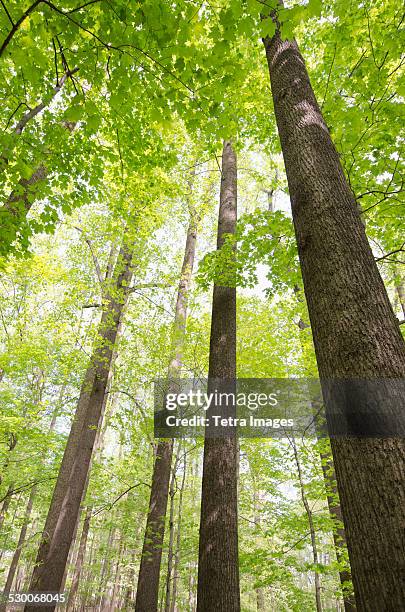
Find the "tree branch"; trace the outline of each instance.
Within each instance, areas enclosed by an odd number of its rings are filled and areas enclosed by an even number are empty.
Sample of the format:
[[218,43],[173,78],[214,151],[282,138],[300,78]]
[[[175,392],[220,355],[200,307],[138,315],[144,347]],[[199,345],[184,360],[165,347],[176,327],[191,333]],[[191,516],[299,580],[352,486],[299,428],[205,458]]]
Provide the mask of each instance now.
[[150,488],[150,485],[142,481],[141,481],[137,483],[136,484],[129,487],[122,493],[112,502],[104,505],[98,510],[91,515],[93,517],[97,515],[103,511],[107,508],[110,509],[125,495],[132,490],[141,485],[142,485],[146,486]]
[[401,246],[401,247],[386,254],[380,257],[376,258],[375,259],[376,262],[383,260],[389,257],[394,254],[405,251],[404,247],[405,245],[405,241]]
[[20,135],[29,121],[41,112],[45,108],[46,108],[53,99],[59,92],[63,86],[66,80],[78,71],[80,69],[77,67],[72,70],[65,72],[57,86],[53,87],[51,98],[47,101],[43,101],[24,115],[15,128],[15,132]]
[[92,257],[97,277],[99,282],[101,286],[103,286],[104,280],[100,265],[97,257],[94,251],[93,246],[92,240],[84,233],[83,229],[77,226],[72,226],[82,234],[84,240],[88,246]]

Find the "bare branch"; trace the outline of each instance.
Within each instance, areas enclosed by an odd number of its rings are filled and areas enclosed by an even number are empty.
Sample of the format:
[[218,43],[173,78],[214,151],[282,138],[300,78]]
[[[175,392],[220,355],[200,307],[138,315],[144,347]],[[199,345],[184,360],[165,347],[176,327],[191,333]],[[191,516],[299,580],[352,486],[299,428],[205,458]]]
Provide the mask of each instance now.
[[92,257],[97,277],[99,282],[101,286],[103,286],[104,280],[100,265],[97,257],[93,248],[93,243],[91,239],[86,235],[82,228],[76,226],[72,226],[82,234],[84,240],[88,246]]
[[386,254],[382,256],[375,259],[377,262],[385,259],[389,257],[394,254],[401,252],[405,252],[404,245],[405,247],[405,241],[401,246],[401,247]]
[[45,108],[46,108],[53,99],[59,92],[63,86],[66,80],[79,70],[78,66],[71,71],[67,71],[62,77],[58,85],[54,87],[52,91],[51,96],[47,101],[43,101],[24,115],[15,128],[15,132],[20,135],[29,121],[41,112]]
[[97,515],[103,511],[108,508],[109,510],[125,495],[132,490],[141,485],[142,485],[146,486],[150,488],[150,485],[142,481],[141,481],[137,483],[136,484],[129,487],[123,492],[112,502],[104,505],[98,510],[91,515],[93,517]]

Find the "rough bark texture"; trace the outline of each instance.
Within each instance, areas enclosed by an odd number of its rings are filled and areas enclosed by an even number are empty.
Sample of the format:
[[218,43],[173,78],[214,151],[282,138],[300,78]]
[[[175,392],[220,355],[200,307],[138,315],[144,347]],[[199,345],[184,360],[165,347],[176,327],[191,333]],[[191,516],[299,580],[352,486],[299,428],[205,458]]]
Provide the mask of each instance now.
[[[85,489],[90,463],[102,413],[111,364],[114,354],[114,347],[127,296],[127,289],[132,278],[131,253],[123,246],[118,259],[115,274],[101,319],[99,331],[99,344],[92,359],[92,363],[87,372],[78,404],[77,414],[71,430],[47,518],[30,587],[32,592],[60,591],[70,547],[76,526],[82,498]],[[27,605],[25,611],[30,612],[36,607]],[[54,610],[55,606],[48,606],[44,610]]]
[[[136,612],[156,612],[158,606],[159,590],[159,580],[168,496],[173,448],[173,440],[160,440],[157,447],[152,479],[150,501],[139,573],[135,607]],[[181,367],[181,358],[184,339],[187,311],[188,294],[191,282],[195,253],[197,231],[196,220],[192,213],[186,239],[185,252],[178,289],[173,330],[173,336],[172,359],[168,369],[169,378],[175,378],[179,376]]]
[[[238,550],[237,507],[237,480],[238,448],[236,436],[228,436],[221,438],[206,438],[204,448],[199,553],[197,612],[238,612],[240,608]],[[210,345],[208,393],[213,392],[218,382],[233,385],[236,378],[236,288],[214,285]],[[223,148],[217,248],[221,248],[225,233],[230,234],[235,232],[237,213],[237,168],[236,155],[230,142],[225,140]]]
[[[295,41],[284,41],[277,31],[273,38],[264,40],[270,74],[274,106],[290,191],[293,217],[306,296],[321,379],[354,378],[403,378],[405,373],[405,347],[399,328],[368,242],[353,195],[346,180],[341,164],[311,87],[305,64]],[[345,526],[357,605],[361,611],[401,610],[405,599],[405,534],[405,444],[402,438],[339,438],[331,441],[339,493]]]

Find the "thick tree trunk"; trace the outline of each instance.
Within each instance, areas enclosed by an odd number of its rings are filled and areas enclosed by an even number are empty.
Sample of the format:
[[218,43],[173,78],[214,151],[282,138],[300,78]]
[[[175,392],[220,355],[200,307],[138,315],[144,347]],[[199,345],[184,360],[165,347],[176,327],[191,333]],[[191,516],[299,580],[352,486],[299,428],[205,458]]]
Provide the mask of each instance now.
[[[294,439],[290,442],[292,447],[297,468],[298,478],[300,489],[301,499],[303,503],[308,520],[308,524],[310,532],[313,562],[316,567],[319,561],[316,538],[312,512],[307,499],[301,466],[295,441]],[[314,573],[315,594],[316,608],[317,612],[322,612],[321,589],[320,577],[319,572],[315,568]]]
[[[161,561],[169,487],[173,446],[173,440],[160,440],[157,447],[152,479],[151,493],[139,574],[135,607],[136,612],[156,612],[158,606],[159,590],[159,580]],[[172,359],[168,369],[169,379],[179,377],[181,368],[181,358],[184,340],[187,311],[188,294],[190,287],[194,262],[197,231],[197,220],[192,212],[186,240],[185,252],[178,289],[173,330],[173,336]]]
[[[99,331],[100,344],[96,349],[86,375],[78,405],[77,415],[71,430],[44,530],[44,536],[41,542],[35,567],[29,589],[34,592],[59,591],[62,583],[69,551],[76,525],[101,416],[110,369],[114,354],[114,347],[125,305],[132,274],[132,254],[123,246],[117,262],[114,280],[102,316]],[[36,608],[26,605],[25,610],[30,612]],[[54,610],[55,606],[49,606],[45,610]]]
[[[206,437],[204,447],[199,553],[197,608],[198,612],[238,612],[240,607],[238,552],[237,478],[238,466],[238,448],[236,436],[228,435],[221,438]],[[236,288],[221,286],[214,284],[210,346],[208,393],[212,392],[219,387],[234,388],[236,377]],[[224,234],[235,234],[237,214],[237,160],[231,142],[225,141],[223,147],[217,248],[221,248],[224,241]]]
[[[345,378],[354,379],[403,378],[405,373],[405,347],[399,328],[365,234],[358,209],[313,92],[303,59],[295,41],[283,41],[278,30],[274,37],[264,39],[270,75],[274,106],[288,180],[298,249],[320,376],[322,380]],[[373,611],[401,609],[405,600],[405,539],[403,527],[405,523],[405,441],[399,438],[333,438],[331,444],[348,545],[357,605],[363,611]],[[362,384],[358,386],[359,400],[369,401]],[[391,392],[388,385],[382,385],[383,395]]]

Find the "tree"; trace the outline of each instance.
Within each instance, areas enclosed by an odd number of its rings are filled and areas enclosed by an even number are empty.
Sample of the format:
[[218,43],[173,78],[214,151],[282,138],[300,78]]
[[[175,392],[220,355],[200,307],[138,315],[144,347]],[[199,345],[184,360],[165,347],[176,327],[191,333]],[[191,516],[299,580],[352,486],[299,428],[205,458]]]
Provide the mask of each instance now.
[[[165,519],[169,490],[173,445],[173,440],[160,440],[157,445],[152,478],[151,492],[139,573],[135,608],[137,612],[146,612],[157,610],[158,602],[160,569],[165,526]],[[187,316],[187,307],[195,255],[198,221],[196,212],[191,207],[189,224],[187,232],[184,257],[180,275],[173,326],[173,340],[170,363],[168,369],[168,375],[169,381],[179,377],[185,336],[185,328]]]
[[[237,477],[238,469],[238,445],[235,435],[227,435],[223,438],[205,437],[204,447],[199,552],[197,611],[202,612],[228,610],[234,612],[240,611],[238,552]],[[233,389],[236,377],[236,288],[214,284],[212,310],[208,380],[208,392]],[[218,221],[217,248],[222,248],[226,235],[235,233],[237,214],[237,164],[235,152],[231,141],[223,141],[220,201]]]
[[[117,335],[127,298],[133,272],[132,263],[133,253],[125,243],[119,253],[111,282],[107,279],[107,291],[99,331],[99,341],[84,379],[76,413],[62,462],[38,553],[36,565],[32,576],[30,589],[34,592],[60,591],[73,534],[76,526],[79,510],[88,476],[88,472],[96,436],[102,416],[102,409]],[[25,609],[29,610],[33,608],[28,604]],[[55,605],[48,607],[52,611]]]
[[[320,375],[322,379],[352,378],[367,379],[404,377],[405,350],[400,331],[366,236],[357,207],[311,86],[304,62],[295,41],[282,38],[278,13],[273,11],[270,18],[275,22],[276,30],[273,36],[264,38],[276,117],[287,174],[300,262]],[[395,606],[400,607],[405,595],[400,578],[404,571],[404,558],[398,538],[404,520],[403,477],[405,466],[405,446],[402,438],[348,439],[332,439],[332,449],[347,538],[357,605],[362,608]],[[357,391],[367,400],[364,382]],[[390,508],[390,519],[386,520],[386,508]]]

